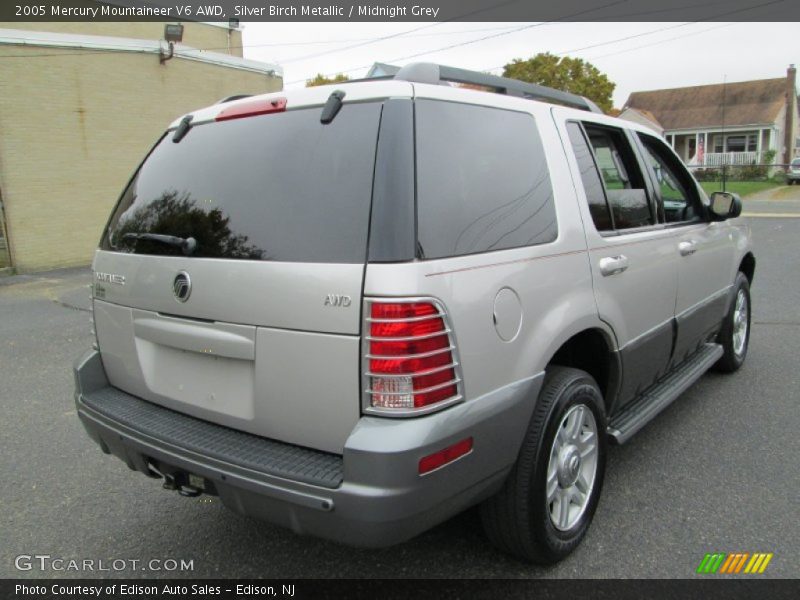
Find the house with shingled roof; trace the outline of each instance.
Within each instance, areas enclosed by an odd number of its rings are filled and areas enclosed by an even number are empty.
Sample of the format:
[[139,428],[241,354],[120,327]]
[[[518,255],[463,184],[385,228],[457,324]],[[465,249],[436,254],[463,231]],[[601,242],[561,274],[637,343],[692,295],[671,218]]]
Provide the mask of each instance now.
[[785,78],[781,78],[635,92],[630,95],[619,116],[651,127],[662,135],[688,165],[704,167],[763,164],[769,151],[775,151],[774,163],[787,164],[796,156],[800,121],[796,83],[796,68],[791,64]]

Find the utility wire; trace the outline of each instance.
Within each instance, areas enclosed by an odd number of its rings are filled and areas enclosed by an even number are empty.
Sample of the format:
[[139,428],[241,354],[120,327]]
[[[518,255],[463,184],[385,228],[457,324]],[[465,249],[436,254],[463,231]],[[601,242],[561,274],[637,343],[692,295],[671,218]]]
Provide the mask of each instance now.
[[[558,52],[554,54],[557,56],[561,56],[572,53],[606,45],[609,45],[632,39],[651,35],[665,31],[684,27],[697,24],[694,22],[681,23],[683,24],[674,25],[633,35],[606,41],[579,48]],[[492,71],[504,68],[506,65],[501,65],[482,70],[486,71]]]
[[[666,39],[643,45],[625,49],[618,51],[598,56],[592,57],[588,60],[595,60],[625,53],[677,40],[737,24],[741,22],[733,22],[719,25],[699,31],[692,32],[687,34]],[[788,0],[771,0],[760,4],[729,11],[713,17],[714,19],[772,5],[781,4]],[[698,23],[711,21],[712,17],[696,22]]]
[[628,48],[618,51],[598,56],[590,57],[589,60],[596,60],[629,52],[669,42],[704,33],[718,29],[733,26],[733,25],[746,24],[743,22],[731,22],[698,31],[691,32],[684,35],[674,37],[631,48]]
[[[566,16],[556,20],[528,25],[508,31],[458,43],[435,49],[395,58],[383,62],[392,62],[399,61],[439,52],[511,34],[521,31],[573,18],[580,15],[626,2],[628,0],[622,0]],[[686,26],[691,24],[710,21],[722,17],[785,2],[788,0],[770,0],[766,2],[729,11],[694,22],[671,26],[643,34],[636,35],[601,43],[596,45],[606,45],[668,30]],[[370,67],[372,65],[364,65],[357,67],[325,74],[324,76],[331,76],[339,74],[346,74]],[[722,2],[716,1],[701,6],[687,5],[682,8],[704,8],[717,5]],[[638,14],[656,13],[674,9],[659,9]],[[291,85],[305,81],[305,78],[288,82],[284,85]],[[486,71],[494,70],[503,67],[494,67]],[[573,52],[578,50],[566,51]]]
[[[292,58],[282,61],[274,61],[281,64],[323,56],[332,53],[339,52],[403,36],[414,37],[420,37],[432,34],[422,34],[414,36],[408,34],[470,17],[499,7],[517,3],[523,0],[506,0],[487,7],[478,9],[441,21],[429,24],[399,33],[375,37],[341,41],[343,43],[347,43],[351,41],[361,42],[348,47],[338,48],[315,54]],[[124,52],[128,50],[105,50],[85,50],[80,52],[64,53],[66,52],[52,53],[21,54],[0,56],[0,58],[27,58],[73,56],[81,56],[89,54],[105,54],[111,52]],[[240,49],[262,47],[272,47],[284,45],[305,45],[305,42],[299,44],[295,43],[281,44],[277,43],[219,47],[185,50],[186,51],[206,51]],[[467,30],[463,32],[448,32],[432,35],[450,35],[460,33],[467,33],[475,31],[495,31],[515,28],[513,26],[502,28],[491,28]],[[330,42],[322,42],[316,41],[311,43],[339,43],[340,41]]]
[[[376,40],[373,36],[365,38],[354,38],[335,40],[319,40],[295,42],[278,42],[242,45],[198,48],[182,48],[183,52],[207,52],[219,50],[240,50],[267,47],[286,47],[316,45],[332,45],[336,44]],[[101,54],[121,52],[127,52],[127,50],[116,50],[112,49],[94,50],[88,49],[80,52],[38,53],[3,55],[0,58],[31,58],[65,56],[80,56],[88,54]],[[500,27],[479,28],[433,33],[422,33],[404,36],[410,38],[462,35],[473,33],[489,31],[504,31],[516,28],[517,25]],[[19,44],[25,46],[37,46],[33,44]],[[48,42],[57,42],[57,40],[44,40]],[[271,61],[279,63],[283,61]]]
[[[316,45],[332,45],[336,44],[366,41],[376,41],[375,36],[365,38],[354,38],[335,40],[320,40],[296,42],[278,42],[228,46],[196,48],[182,48],[182,52],[196,52],[200,53],[221,50],[240,50],[267,47],[286,47]],[[65,56],[80,56],[88,54],[102,54],[120,52],[127,52],[127,50],[116,50],[112,49],[94,50],[88,49],[83,51],[67,53],[63,52],[42,54],[38,53],[3,55],[0,58],[31,58]],[[425,33],[403,36],[410,38],[462,35],[472,33],[490,31],[503,31],[515,28],[517,26],[506,26],[502,27],[480,28],[432,33]],[[32,43],[19,45],[42,47]],[[52,43],[57,43],[57,40],[43,40]],[[271,61],[280,63],[283,61]]]
[[[541,22],[525,25],[511,30],[453,44],[435,49],[395,58],[387,60],[387,62],[399,61],[439,52],[455,48],[473,44],[526,30],[559,22],[599,10],[627,2],[627,0],[614,0],[613,2],[567,15],[553,21]],[[370,65],[351,68],[346,70],[339,70],[334,73],[329,73],[323,75],[328,76],[349,73],[370,67]],[[307,79],[300,79],[288,82],[284,85],[290,85],[303,82]]]
[[[563,21],[563,20],[626,2],[628,0],[620,0],[606,5],[590,9],[552,21],[517,27],[477,29],[433,34],[408,35],[414,32],[446,23],[455,19],[439,22],[396,34],[374,38],[366,38],[350,40],[322,41],[287,43],[273,43],[211,48],[192,49],[184,51],[201,53],[205,51],[297,45],[347,43],[351,41],[363,41],[366,43],[349,47],[334,49],[330,51],[276,62],[280,64],[306,59],[403,36],[414,37],[460,34],[482,31],[504,30],[502,32],[432,50],[392,59],[386,62],[398,61],[438,52],[499,37],[535,27]],[[657,30],[558,53],[560,55],[628,40],[721,17],[770,5],[783,3],[788,0],[771,0],[771,1],[735,10],[695,22],[686,23]],[[0,56],[0,60],[7,58],[29,58],[79,56],[123,53],[130,51],[125,49],[108,49],[96,50],[86,49],[76,52],[40,53],[16,54]],[[685,8],[703,8],[728,2],[716,1],[701,5],[693,5],[621,15],[626,17],[664,12]],[[456,17],[459,19],[503,5],[515,3],[520,0],[512,0],[488,8],[475,11]],[[325,75],[345,74],[371,67],[371,64],[345,70],[341,70]],[[657,43],[628,49],[618,52],[595,57],[602,58],[662,43]],[[696,33],[668,39],[663,42],[673,41]],[[287,86],[306,80],[305,79],[288,82]],[[499,66],[483,70],[491,71],[504,67]],[[710,31],[719,27],[703,30]]]
[[310,54],[282,60],[280,64],[285,64],[315,58],[364,46],[392,39],[416,32],[445,24],[453,21],[467,18],[486,11],[511,4],[516,4],[522,0],[505,0],[489,7],[477,9],[445,20],[426,25],[400,33],[381,36],[374,39],[342,48],[338,48],[318,53]]
[[[676,25],[658,29],[643,33],[607,41],[580,48],[559,52],[555,54],[559,56],[606,45],[609,45],[636,38],[654,34],[669,30],[710,21],[714,19],[771,5],[783,3],[788,0],[771,0],[767,2],[726,12],[703,20]],[[737,24],[738,23],[734,22],[716,26],[699,31],[689,33],[685,35],[672,37],[667,39],[606,54],[587,58],[590,60],[596,60],[625,53],[652,46],[677,40]],[[506,67],[502,65],[483,70],[486,71],[493,71]]]

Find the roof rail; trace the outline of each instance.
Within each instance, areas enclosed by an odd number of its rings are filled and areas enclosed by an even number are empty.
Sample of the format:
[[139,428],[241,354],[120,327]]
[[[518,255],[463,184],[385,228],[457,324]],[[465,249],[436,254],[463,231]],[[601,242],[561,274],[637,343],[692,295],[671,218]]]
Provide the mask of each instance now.
[[225,97],[219,100],[216,104],[220,104],[229,102],[245,98],[253,96],[250,94],[236,94],[229,96]]
[[493,89],[498,93],[535,100],[540,100],[579,109],[602,114],[602,110],[592,101],[584,97],[574,94],[539,85],[479,72],[440,65],[433,63],[412,63],[401,68],[393,77],[379,77],[374,79],[385,79],[390,78],[412,82],[431,84],[440,84],[449,82],[470,84]]

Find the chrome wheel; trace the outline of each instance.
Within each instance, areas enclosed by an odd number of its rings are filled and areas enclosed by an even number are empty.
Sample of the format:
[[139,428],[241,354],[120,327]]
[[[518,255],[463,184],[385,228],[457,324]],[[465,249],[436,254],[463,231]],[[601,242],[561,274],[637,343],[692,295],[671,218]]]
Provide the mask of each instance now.
[[733,317],[733,349],[736,356],[742,356],[745,350],[747,338],[749,319],[749,307],[746,293],[743,289],[739,289],[737,296]]
[[596,420],[591,410],[583,403],[571,408],[563,418],[557,430],[550,453],[547,475],[546,495],[550,518],[554,527],[561,531],[569,530],[580,520],[588,505],[596,479],[598,459],[598,434]]

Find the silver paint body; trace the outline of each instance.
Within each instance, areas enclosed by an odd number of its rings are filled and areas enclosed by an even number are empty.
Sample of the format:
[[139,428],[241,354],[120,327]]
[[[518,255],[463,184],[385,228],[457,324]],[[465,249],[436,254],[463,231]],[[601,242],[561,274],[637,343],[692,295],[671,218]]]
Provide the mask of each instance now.
[[[266,482],[265,486],[218,484],[222,499],[234,508],[328,537],[352,541],[351,524],[360,520],[392,522],[377,535],[384,541],[406,538],[495,491],[515,460],[547,364],[563,343],[588,328],[601,332],[612,351],[621,351],[684,313],[727,294],[750,243],[748,228],[737,221],[654,228],[618,236],[602,236],[594,228],[564,123],[571,119],[648,132],[645,128],[605,116],[511,97],[449,87],[389,81],[347,85],[346,103],[376,98],[426,98],[498,107],[531,114],[536,121],[546,153],[557,213],[558,237],[552,243],[452,258],[389,264],[307,264],[149,256],[97,251],[92,268],[107,280],[96,282],[95,317],[102,367],[110,385],[170,409],[247,432],[344,456],[345,483],[331,494],[337,511],[322,515],[298,506],[291,493],[314,494],[313,486],[291,482]],[[443,411],[407,420],[364,414],[361,337],[363,297],[433,297],[446,307],[459,358],[464,401]],[[472,454],[422,479],[415,472],[419,458],[469,434],[476,438]],[[294,107],[322,105],[334,87],[281,92]],[[182,270],[191,275],[191,298],[179,303],[173,293],[173,278]],[[186,461],[142,441],[131,441],[138,450]],[[214,119],[218,106],[195,112],[194,123]],[[125,278],[122,285],[111,283],[107,273]],[[98,431],[115,431],[112,425],[94,425]],[[203,475],[205,467],[195,461],[190,467]],[[689,242],[694,252],[680,251]]]

